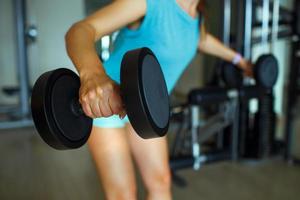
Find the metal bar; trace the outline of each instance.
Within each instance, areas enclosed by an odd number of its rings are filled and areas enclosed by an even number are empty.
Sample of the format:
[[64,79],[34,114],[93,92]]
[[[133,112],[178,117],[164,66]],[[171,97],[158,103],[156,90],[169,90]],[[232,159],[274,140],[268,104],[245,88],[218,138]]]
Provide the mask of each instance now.
[[295,0],[294,2],[295,6],[294,4],[294,8],[296,11],[294,18],[295,16],[295,22],[294,29],[295,27],[295,32],[299,37],[300,35],[300,11],[299,13],[300,7],[300,2],[299,0]]
[[0,113],[3,114],[14,113],[18,111],[18,106],[16,105],[7,105],[3,106],[5,105],[2,106],[1,104],[0,109]]
[[232,12],[237,14],[234,14],[234,18],[237,20],[237,24],[235,32],[237,40],[235,48],[238,51],[242,54],[244,55],[244,47],[245,23],[245,0],[240,0],[236,2],[237,4],[237,8],[238,8],[236,12]]
[[[293,39],[291,38],[295,35],[294,34],[292,29],[284,29],[286,30],[282,30],[278,31],[277,35],[277,39]],[[252,45],[259,44],[261,43],[261,38],[259,37],[253,37],[252,40]],[[271,41],[272,40],[272,36],[270,33],[268,36],[268,41]]]
[[199,142],[202,143],[206,141],[206,140],[212,136],[217,134],[218,132],[218,131],[222,130],[227,127],[231,124],[230,122],[218,121],[216,121],[215,124],[208,126],[203,127],[199,129],[199,133],[201,133],[199,137]]
[[185,124],[184,126],[185,122],[180,122],[179,126],[175,134],[174,142],[173,142],[170,153],[172,154],[170,155],[175,155],[177,151],[176,151],[180,145],[179,144],[181,141],[182,143],[182,131],[184,130]]
[[[189,168],[193,167],[195,160],[195,158],[191,156],[182,156],[178,157],[174,157],[170,159],[170,168],[173,170],[177,170],[182,169]],[[230,158],[230,154],[227,152],[212,152],[214,153],[209,153],[203,154],[199,157],[201,164],[207,164],[222,161],[231,159]]]
[[[294,20],[290,20],[280,19],[278,21],[278,28],[281,26],[288,26],[293,27]],[[259,28],[260,29],[261,29],[262,23],[260,22],[257,22],[253,23],[253,29]],[[274,24],[273,20],[274,19],[270,20],[269,21],[269,26],[272,26],[273,22]]]
[[278,35],[279,23],[280,7],[280,0],[273,0],[273,8],[272,25],[272,45],[276,40],[277,42]]
[[196,106],[194,105],[190,107],[191,131],[192,153],[195,160],[194,165],[194,169],[197,170],[200,168],[200,164],[201,164],[199,159],[200,155],[200,145],[198,141],[198,129],[200,124],[200,120],[199,113],[200,115],[200,110],[199,106]]
[[[238,143],[238,155],[240,156],[244,156],[246,152],[245,150],[246,148],[246,138],[247,132],[249,125],[249,101],[240,101],[239,106],[239,113],[237,114],[239,117],[239,124],[237,124],[238,128],[238,138],[239,136]],[[233,150],[232,151],[233,153]]]
[[26,8],[26,4],[25,0],[14,0],[14,10],[15,18],[16,30],[17,52],[17,68],[18,78],[20,89],[20,96],[19,100],[21,117],[25,117],[29,115],[30,110],[29,109],[29,82],[28,67],[27,52],[25,36],[25,31],[26,11],[25,13]]
[[33,121],[29,119],[22,119],[24,120],[14,121],[8,121],[0,122],[0,130],[3,129],[19,128],[24,127],[29,127],[33,126]]
[[205,142],[207,139],[214,135],[218,133],[218,131],[222,130],[226,127],[230,125],[231,122],[230,122],[225,119],[224,118],[224,114],[218,114],[214,116],[207,121],[204,126],[200,127],[198,132],[200,133],[198,141],[201,143]]
[[232,132],[231,149],[231,157],[233,161],[237,161],[239,156],[239,145],[238,147],[239,139],[239,123],[240,125],[239,118],[240,120],[239,112],[239,108],[240,104],[238,99],[235,99],[234,102],[235,111],[234,115],[236,116],[233,118],[237,120],[233,120],[232,128]]
[[269,18],[270,12],[269,14],[270,6],[270,1],[268,0],[263,0],[262,11],[262,32],[261,39],[262,45],[267,44],[268,42],[269,26]]
[[252,0],[246,0],[245,11],[245,22],[244,40],[244,57],[248,60],[252,59],[251,58],[251,47],[252,29],[252,20],[253,4]]
[[219,149],[223,149],[224,145],[223,142],[224,144],[224,132],[225,131],[221,130],[219,132],[218,130],[217,139],[216,137],[217,143],[217,148]]
[[224,0],[223,3],[223,12],[224,10],[223,17],[223,42],[226,46],[230,46],[230,38],[231,22],[231,0]]

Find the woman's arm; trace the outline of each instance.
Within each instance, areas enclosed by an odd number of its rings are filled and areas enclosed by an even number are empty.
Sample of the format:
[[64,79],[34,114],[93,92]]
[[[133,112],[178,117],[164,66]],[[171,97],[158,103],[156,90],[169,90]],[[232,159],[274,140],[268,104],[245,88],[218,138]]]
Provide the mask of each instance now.
[[95,48],[95,42],[101,37],[121,28],[138,20],[146,14],[146,0],[116,0],[112,3],[96,12],[82,21],[76,23],[70,28],[65,37],[66,47],[68,54],[79,73],[81,84],[79,94],[82,107],[86,115],[93,118],[100,117],[107,117],[117,113],[123,118],[125,115],[120,96],[118,86],[106,74]]
[[[202,26],[201,31],[201,39],[199,42],[198,47],[201,52],[215,56],[231,63],[234,59],[238,54],[238,53],[228,47],[227,47],[219,40],[218,39],[207,32],[205,30],[204,26]],[[241,58],[239,62],[237,64],[241,69],[245,70],[248,75],[247,71],[251,70],[251,64],[243,58]]]
[[105,72],[98,56],[95,48],[94,43],[103,36],[111,33],[139,19],[145,15],[146,9],[146,0],[115,0],[114,2],[103,8],[85,19],[81,21],[76,23],[70,28],[65,37],[67,51],[69,56],[73,62],[78,71],[80,75],[84,75],[86,73],[92,73],[94,72],[101,73]]

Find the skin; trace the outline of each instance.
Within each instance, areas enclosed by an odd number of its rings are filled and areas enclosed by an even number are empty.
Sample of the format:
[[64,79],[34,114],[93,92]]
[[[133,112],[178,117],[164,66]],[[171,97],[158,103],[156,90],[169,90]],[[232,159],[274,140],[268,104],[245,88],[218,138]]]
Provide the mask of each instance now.
[[[125,128],[104,128],[94,127],[88,142],[89,149],[93,158],[105,193],[106,199],[136,199],[136,186],[132,161],[135,161],[140,172],[147,191],[147,200],[162,199],[166,200],[171,199],[171,179],[168,161],[168,151],[166,137],[149,140],[143,140],[137,136],[130,124],[126,124]],[[70,28],[65,37],[67,52],[78,72],[81,80],[80,99],[83,109],[86,115],[92,118],[107,117],[114,115],[119,115],[122,119],[126,114],[123,108],[118,85],[108,77],[99,58],[94,45],[102,36],[109,34],[125,26],[132,28],[137,28],[146,12],[147,6],[145,0],[115,0],[109,5],[101,9],[90,16],[76,23]],[[237,53],[226,47],[217,39],[206,31],[204,26],[201,27],[201,40],[198,45],[198,48],[201,52],[216,56],[227,61],[231,61]],[[189,14],[193,17],[197,17],[196,6],[200,0],[177,0],[177,3]],[[243,59],[238,65],[247,73],[251,75],[251,65]]]

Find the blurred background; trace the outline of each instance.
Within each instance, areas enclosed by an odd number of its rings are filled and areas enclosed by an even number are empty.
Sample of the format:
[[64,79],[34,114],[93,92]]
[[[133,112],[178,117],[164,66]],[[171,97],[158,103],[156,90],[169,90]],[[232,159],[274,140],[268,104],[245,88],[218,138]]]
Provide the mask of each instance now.
[[[227,82],[238,77],[234,72],[229,72],[229,78],[224,76],[224,61],[206,55],[198,54],[182,76],[171,96],[172,107],[171,125],[168,137],[170,144],[170,161],[173,174],[173,189],[174,199],[196,199],[217,200],[224,199],[299,199],[300,170],[298,158],[300,158],[300,131],[298,98],[300,89],[300,2],[295,0],[207,0],[206,19],[207,29],[225,43],[238,51],[254,63],[263,54],[273,54],[278,62],[278,77],[275,85],[260,94],[247,93],[249,87],[259,84],[250,78],[242,78],[243,87],[239,88]],[[66,151],[58,151],[50,148],[40,138],[33,125],[30,109],[30,97],[33,84],[42,73],[60,67],[75,70],[65,51],[64,35],[71,25],[98,9],[108,4],[110,0],[0,0],[0,199],[104,199],[94,165],[86,146],[76,150]],[[247,97],[227,98],[221,102],[211,103],[194,101],[192,90],[196,89],[199,95],[203,95],[209,99],[209,95],[215,95],[229,87],[242,93]],[[96,46],[102,60],[108,60],[117,32],[100,39]],[[138,173],[139,199],[143,199],[146,195]],[[215,88],[207,92],[202,91],[208,88]],[[199,114],[194,118],[193,109]],[[270,71],[265,76],[272,76]]]

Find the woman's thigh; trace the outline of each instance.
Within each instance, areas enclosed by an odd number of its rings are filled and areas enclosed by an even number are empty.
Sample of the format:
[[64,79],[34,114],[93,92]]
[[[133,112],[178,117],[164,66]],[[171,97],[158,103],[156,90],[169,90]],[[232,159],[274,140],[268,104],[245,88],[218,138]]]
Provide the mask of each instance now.
[[144,183],[148,190],[158,190],[160,189],[165,190],[169,190],[171,180],[170,179],[170,173],[168,153],[167,139],[164,137],[153,139],[143,139],[138,136],[129,123],[127,123],[126,126],[129,144],[132,151],[133,156],[141,173],[142,178]]
[[134,198],[136,188],[135,183],[134,171],[129,146],[127,140],[126,133],[124,128],[102,128],[93,126],[92,132],[90,137],[88,141],[88,145],[93,158],[97,168],[101,181],[104,190],[108,199],[123,199],[117,195],[129,198]]

